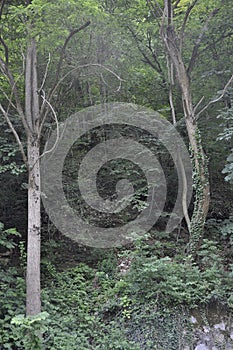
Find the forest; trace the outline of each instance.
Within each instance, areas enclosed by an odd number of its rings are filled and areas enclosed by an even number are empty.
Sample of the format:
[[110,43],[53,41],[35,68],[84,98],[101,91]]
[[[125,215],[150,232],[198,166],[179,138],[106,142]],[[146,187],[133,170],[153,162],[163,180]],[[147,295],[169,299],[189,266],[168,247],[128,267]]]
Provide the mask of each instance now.
[[0,277],[0,350],[191,350],[233,350],[233,345],[233,116],[233,8],[230,0],[0,0]]

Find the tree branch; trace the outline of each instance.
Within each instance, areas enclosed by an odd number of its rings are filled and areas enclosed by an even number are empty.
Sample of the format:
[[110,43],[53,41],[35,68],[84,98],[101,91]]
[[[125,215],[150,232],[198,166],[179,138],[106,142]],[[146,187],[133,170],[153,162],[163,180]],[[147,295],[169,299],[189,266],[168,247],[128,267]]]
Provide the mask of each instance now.
[[[49,107],[52,112],[56,125],[56,140],[54,144],[51,149],[46,151],[42,154],[40,155],[39,159],[41,159],[44,155],[52,152],[55,148],[59,140],[59,126],[58,119],[56,113],[54,109],[50,103],[50,102],[46,100],[45,94],[43,90],[42,89],[42,94],[41,96],[43,100],[43,103],[46,103]],[[42,130],[43,124],[44,123],[41,123],[40,128],[38,135],[38,139],[39,138]]]
[[149,38],[148,36],[148,45],[147,47],[151,53],[154,60],[158,68],[157,69],[158,73],[160,73],[163,77],[165,81],[165,79],[164,74],[161,66],[160,63],[157,58],[156,54],[151,45],[151,37]]
[[[52,95],[53,97],[55,91],[57,88],[60,72],[61,68],[65,53],[66,48],[69,42],[73,36],[90,25],[91,22],[89,21],[88,20],[85,24],[74,30],[70,32],[70,33],[66,39],[61,50],[59,61],[57,67],[56,74],[55,78],[54,83],[49,92],[48,95],[47,101],[50,101],[51,103]],[[48,112],[48,108],[47,111],[44,111],[44,109],[46,105],[44,102],[40,111],[40,113],[42,116],[44,112],[45,113],[47,117]],[[42,89],[44,84],[42,82]]]
[[198,51],[205,33],[207,31],[209,22],[210,22],[213,17],[219,12],[220,8],[216,8],[210,13],[207,19],[202,28],[195,45],[193,49],[191,57],[187,71],[189,77],[192,70],[194,67],[198,53]]
[[16,83],[13,76],[6,63],[0,58],[0,68],[2,72],[7,78],[9,82],[15,100],[17,111],[20,117],[24,127],[27,134],[27,135],[32,132],[31,131],[27,122],[25,118],[23,110],[21,104],[20,99],[17,88]]
[[55,83],[55,85],[57,81],[58,81],[62,64],[64,57],[65,51],[68,44],[72,37],[79,32],[89,26],[91,22],[89,21],[88,20],[85,24],[74,30],[70,32],[70,33],[66,39],[61,50],[60,58],[58,63],[56,72]]
[[128,26],[127,27],[128,31],[129,30],[133,37],[140,52],[144,58],[143,62],[147,63],[148,64],[158,73],[162,76],[164,81],[165,81],[165,78],[160,64],[151,46],[151,45],[150,41],[146,46],[149,50],[150,51],[155,62],[155,65],[152,61],[144,51],[141,47],[139,43],[142,43],[142,39],[141,41],[136,34],[133,30],[133,29]]
[[[195,117],[195,119],[198,119],[201,114],[211,105],[221,100],[224,96],[228,88],[233,81],[233,74],[226,84],[222,91],[222,93],[219,97],[215,99],[210,101],[201,111],[199,111]],[[204,98],[200,99],[203,100],[203,99]],[[199,102],[198,105],[200,104]],[[195,108],[196,109],[197,105]]]
[[163,13],[163,11],[159,4],[158,4],[156,0],[154,5],[151,0],[147,0],[146,3],[147,1],[147,6],[150,8],[151,12],[153,15],[158,24],[159,26],[160,24],[158,19]]
[[192,4],[189,6],[188,7],[187,11],[186,11],[182,26],[180,33],[180,50],[182,50],[183,43],[184,37],[185,28],[189,17],[192,10],[195,7],[196,3],[200,0],[194,0]]
[[[121,87],[122,82],[124,81],[122,78],[109,68],[108,68],[103,65],[97,63],[95,64],[86,64],[78,66],[71,70],[67,73],[58,81],[54,87],[52,92],[49,97],[50,98],[43,102],[45,102],[47,101],[47,106],[49,102],[50,105],[52,103],[50,102],[54,94],[61,83],[71,74],[76,71],[80,69],[91,67],[98,67],[105,70],[106,71],[113,75],[119,81],[119,85],[116,91],[119,91]],[[45,112],[44,109],[45,103],[43,103],[41,107],[41,114],[42,116],[44,112],[43,122],[42,120],[42,127],[48,115],[49,111],[49,109],[48,108]],[[41,95],[42,99],[44,98]]]
[[206,47],[199,51],[199,55],[203,54],[206,51],[210,48],[215,45],[219,42],[220,42],[225,39],[230,37],[233,36],[233,32],[227,32],[229,33],[224,33],[216,40],[206,46]]
[[2,0],[2,2],[0,8],[0,20],[2,18],[3,10],[5,4],[5,0]]
[[50,52],[49,54],[48,60],[47,62],[45,71],[41,85],[39,89],[38,88],[38,93],[40,93],[42,91],[47,78],[49,65],[50,65],[51,58],[50,56]]
[[177,8],[177,7],[181,0],[177,0],[175,4],[173,5],[173,9]]
[[5,55],[5,63],[8,68],[9,58],[9,52],[8,47],[2,37],[0,35],[0,42],[2,45],[4,49]]
[[8,102],[8,106],[6,111],[7,113],[7,115],[10,107],[10,106],[14,108],[16,111],[17,113],[17,108],[12,101],[12,93],[10,97],[1,89],[0,89],[3,94]]
[[11,130],[14,135],[17,142],[19,146],[20,151],[22,155],[23,160],[25,164],[27,167],[28,169],[28,163],[26,155],[23,148],[23,145],[18,134],[13,125],[8,115],[8,114],[3,107],[1,103],[0,104],[0,109]]

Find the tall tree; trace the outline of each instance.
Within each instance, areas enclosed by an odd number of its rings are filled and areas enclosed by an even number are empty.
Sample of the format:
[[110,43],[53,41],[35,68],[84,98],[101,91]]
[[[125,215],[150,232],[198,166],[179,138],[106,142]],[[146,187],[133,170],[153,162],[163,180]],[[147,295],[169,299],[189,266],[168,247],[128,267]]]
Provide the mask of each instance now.
[[[194,210],[190,220],[187,214],[187,208],[183,205],[184,214],[190,233],[189,251],[195,256],[198,248],[202,241],[204,226],[210,203],[210,189],[207,163],[208,159],[204,152],[198,121],[199,116],[212,104],[218,101],[223,97],[224,93],[209,102],[206,106],[202,107],[204,98],[198,99],[202,86],[198,87],[199,91],[197,93],[197,82],[192,79],[194,70],[197,66],[197,62],[201,55],[218,44],[222,40],[228,38],[232,35],[232,31],[224,27],[224,33],[221,32],[224,20],[224,1],[219,0],[211,1],[207,0],[202,2],[195,0],[189,2],[180,0],[165,0],[161,1],[151,0],[140,1],[136,0],[126,7],[125,24],[129,29],[142,55],[143,61],[156,71],[156,76],[160,75],[163,86],[163,91],[167,92],[173,123],[176,124],[176,110],[178,98],[181,94],[182,108],[182,113],[184,117],[193,163],[193,176],[195,189],[194,194]],[[228,87],[232,81],[232,77],[225,86]],[[185,197],[185,186],[183,190]],[[196,92],[194,97],[194,87]],[[161,40],[158,40],[159,35]]]
[[[210,22],[215,18],[220,10],[222,3],[218,1],[212,3],[211,9],[207,12],[199,31],[199,33],[191,50],[191,55],[188,63],[185,62],[185,57],[183,51],[183,44],[185,37],[186,26],[191,13],[197,6],[199,0],[193,0],[185,9],[182,26],[178,32],[175,27],[173,19],[173,11],[181,1],[176,1],[173,7],[171,0],[164,0],[164,7],[162,10],[162,18],[160,28],[160,34],[171,63],[175,70],[182,97],[183,112],[184,116],[191,149],[191,155],[193,159],[193,172],[195,191],[194,211],[191,220],[189,229],[190,233],[190,248],[191,253],[196,254],[197,250],[200,245],[202,240],[205,221],[208,213],[210,200],[210,189],[207,162],[207,158],[204,152],[200,132],[198,126],[198,117],[203,110],[197,113],[197,106],[194,106],[192,94],[192,85],[191,74],[196,63],[201,45],[207,31],[208,31]],[[225,88],[233,81],[231,77]],[[151,1],[148,1],[148,2],[151,7]],[[216,102],[221,98],[217,98]],[[208,108],[208,105],[203,108]]]
[[[26,34],[25,55],[23,54],[24,60],[23,64],[25,68],[24,73],[23,85],[20,80],[22,76],[14,74],[14,68],[11,49],[5,38],[1,36],[0,41],[3,54],[0,58],[0,68],[2,73],[10,87],[4,92],[5,102],[0,104],[0,109],[17,141],[24,161],[27,167],[28,173],[28,224],[27,247],[27,265],[26,288],[26,315],[34,315],[40,313],[41,309],[40,288],[40,239],[41,235],[40,174],[40,153],[42,129],[49,111],[52,111],[54,119],[56,115],[51,103],[45,98],[42,88],[46,78],[46,74],[39,86],[38,81],[37,52],[37,37],[34,24],[34,14],[42,4],[37,4],[32,1],[28,1],[19,5],[19,11],[20,17],[23,22],[24,33]],[[58,82],[61,66],[63,60],[66,47],[73,35],[87,27],[91,23],[88,21],[76,29],[71,31],[68,35],[62,47],[60,57],[57,64],[57,74],[52,86],[50,93],[51,98]],[[12,108],[14,109],[19,117],[22,123],[27,145],[27,152],[25,152],[23,141],[18,131],[14,126],[11,115]],[[9,19],[9,4],[3,0],[1,4],[0,13],[0,19],[4,18],[5,21]],[[22,98],[22,92],[24,89],[24,98]],[[41,104],[40,100],[39,94],[41,94]],[[13,9],[17,11],[17,7]]]
[[207,28],[209,20],[218,12],[216,8],[209,16],[202,29],[199,39],[194,47],[190,61],[188,66],[186,66],[182,55],[182,43],[185,27],[185,21],[187,21],[189,14],[197,2],[196,0],[190,5],[186,11],[183,27],[179,36],[177,35],[173,21],[173,9],[171,0],[165,0],[160,32],[163,41],[171,62],[175,69],[182,96],[183,111],[193,159],[193,168],[195,191],[195,205],[189,229],[191,237],[190,238],[190,250],[195,253],[201,240],[205,222],[209,207],[210,197],[210,192],[208,175],[207,160],[203,148],[201,138],[196,119],[194,106],[192,98],[190,77],[191,71],[195,63],[198,48],[202,39],[204,32]]

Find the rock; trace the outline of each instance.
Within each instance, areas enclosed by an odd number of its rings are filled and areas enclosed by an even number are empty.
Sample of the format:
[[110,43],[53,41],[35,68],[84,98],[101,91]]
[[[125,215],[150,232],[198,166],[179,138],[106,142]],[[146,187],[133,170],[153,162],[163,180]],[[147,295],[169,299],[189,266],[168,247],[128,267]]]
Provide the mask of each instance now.
[[197,324],[198,323],[197,319],[193,316],[190,317],[190,322],[193,324]]
[[223,331],[227,330],[226,329],[226,324],[222,321],[221,323],[217,324],[214,325],[215,330],[216,329],[219,329]]
[[196,346],[195,349],[196,350],[211,350],[204,344],[200,344]]

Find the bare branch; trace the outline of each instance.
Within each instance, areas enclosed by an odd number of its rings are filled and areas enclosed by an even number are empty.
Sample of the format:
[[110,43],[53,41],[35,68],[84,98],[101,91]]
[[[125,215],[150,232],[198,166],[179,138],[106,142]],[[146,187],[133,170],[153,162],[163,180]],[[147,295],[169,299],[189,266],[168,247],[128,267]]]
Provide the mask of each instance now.
[[173,5],[173,9],[176,9],[181,0],[177,0],[175,4]]
[[2,45],[4,49],[5,55],[5,62],[6,66],[8,66],[9,60],[9,52],[8,47],[2,37],[0,35],[0,42]]
[[47,78],[49,65],[50,65],[51,58],[50,56],[50,52],[49,55],[48,60],[47,62],[45,71],[42,82],[41,86],[38,90],[39,93],[42,91]]
[[158,2],[158,1],[155,0],[154,3],[150,0],[147,0],[147,5],[151,7],[150,8],[157,12],[158,15],[162,15],[163,11],[161,7]]
[[152,61],[144,51],[141,47],[139,43],[142,43],[142,40],[139,39],[137,35],[133,30],[133,29],[128,26],[127,27],[128,29],[132,35],[140,52],[144,58],[143,62],[148,64],[157,72],[162,76],[164,81],[165,81],[164,73],[163,72],[160,64],[152,48],[150,41],[148,37],[148,45],[146,46],[149,50],[150,51],[155,62],[155,65]]
[[213,100],[211,100],[200,112],[199,111],[195,117],[195,119],[198,119],[201,114],[211,105],[221,100],[224,96],[228,88],[231,84],[233,81],[233,75],[232,75],[228,82],[226,84],[223,90],[222,89],[222,94],[217,98]]
[[233,32],[224,33],[226,32],[224,32],[218,39],[212,42],[206,46],[201,50],[200,50],[198,55],[200,55],[207,51],[207,50],[213,46],[214,46],[218,43],[225,39],[230,37],[233,36]]
[[10,111],[9,110],[10,105],[12,107],[17,111],[17,108],[12,101],[12,93],[10,97],[1,89],[1,91],[5,97],[8,102],[9,102],[8,107],[6,112]]
[[[46,151],[42,154],[40,155],[39,159],[41,159],[44,155],[52,152],[55,148],[59,140],[59,126],[58,119],[56,113],[54,109],[50,103],[46,98],[45,95],[44,91],[42,89],[42,93],[41,98],[43,99],[43,103],[46,103],[49,107],[52,112],[52,114],[54,118],[56,125],[56,140],[54,144],[51,149]],[[42,130],[43,124],[44,123],[41,123],[39,132],[38,137],[39,139]]]
[[117,93],[121,88],[122,82],[124,81],[123,79],[109,68],[105,67],[104,65],[98,64],[84,64],[86,65],[82,65],[78,66],[71,70],[67,73],[57,82],[52,91],[50,91],[49,100],[47,97],[46,101],[45,101],[43,97],[42,98],[43,102],[41,106],[40,115],[43,116],[43,119],[41,123],[40,128],[39,135],[41,135],[42,129],[49,112],[49,110],[52,108],[47,108],[45,111],[46,105],[49,106],[48,103],[46,103],[44,102],[48,101],[50,105],[52,100],[53,96],[57,89],[64,80],[71,74],[76,71],[80,69],[91,67],[98,67],[103,69],[111,74],[119,81],[119,85],[116,91]]
[[[116,91],[119,91],[124,80],[112,70],[109,68],[101,64],[95,63],[97,64],[86,64],[78,66],[74,68],[67,73],[61,78],[60,79],[53,88],[53,89],[50,93],[49,98],[47,98],[47,101],[51,101],[52,98],[57,89],[62,82],[63,81],[71,74],[76,71],[80,69],[91,67],[97,67],[102,69],[108,72],[114,76],[119,82],[119,85]],[[42,116],[44,112],[45,114],[45,118],[47,117],[48,111],[44,111],[45,106],[44,102],[41,107],[41,111],[40,113]]]
[[200,100],[194,108],[194,115],[197,109],[200,105],[204,99],[204,96],[202,96],[202,98]]
[[28,169],[28,163],[26,155],[23,148],[23,145],[18,134],[11,121],[8,115],[8,114],[3,107],[1,103],[0,104],[0,109],[11,130],[14,135],[17,142],[19,146],[20,151],[24,162]]
[[0,8],[0,20],[1,18],[3,13],[3,9],[5,4],[5,0],[2,0],[2,2]]
[[24,127],[27,134],[27,135],[31,133],[31,131],[25,117],[21,104],[20,99],[17,88],[16,83],[12,74],[8,67],[2,59],[0,57],[0,68],[2,72],[6,77],[8,80],[16,103],[17,111],[20,117]]
[[89,26],[91,22],[89,21],[88,20],[85,24],[74,30],[70,32],[70,33],[66,39],[61,50],[60,58],[58,63],[56,72],[55,83],[55,85],[57,81],[58,81],[62,64],[64,57],[65,51],[68,44],[72,37],[79,32]]
[[22,71],[24,75],[25,72],[26,60],[23,50],[22,45],[20,49],[21,50],[22,60]]
[[[60,57],[57,67],[56,75],[53,86],[51,88],[48,94],[48,101],[51,101],[53,95],[57,88],[58,84],[59,77],[61,68],[65,53],[66,48],[69,42],[73,36],[90,25],[91,22],[89,21],[88,20],[85,24],[74,30],[70,32],[70,33],[66,39],[61,50]],[[40,114],[42,115],[44,112],[44,108],[46,104],[43,103]],[[46,111],[45,112],[45,119],[48,113],[48,110]],[[42,89],[44,84],[42,82]]]
[[159,4],[158,4],[156,0],[154,5],[151,0],[147,0],[147,5],[150,9],[150,10],[154,17],[157,22],[157,23],[160,27],[160,23],[158,18],[160,18],[160,17],[163,13],[163,11]]
[[[151,53],[154,60],[158,68],[157,69],[157,70],[164,78],[164,74],[162,68],[158,59],[157,60],[157,56],[151,45],[151,38],[148,38],[148,45],[147,47]],[[164,79],[165,81],[165,78]]]
[[176,116],[173,100],[173,96],[172,85],[170,85],[169,90],[169,102],[171,109],[173,124],[175,127],[176,125]]
[[212,18],[219,12],[220,8],[217,8],[212,11],[211,12],[208,17],[204,24],[198,37],[195,45],[193,49],[193,50],[189,64],[187,71],[187,72],[189,76],[195,64],[198,53],[199,48],[203,39],[204,35],[208,28],[208,25]]
[[185,28],[189,17],[192,10],[195,7],[196,3],[200,0],[194,0],[192,4],[189,6],[188,7],[186,12],[185,15],[182,26],[180,33],[180,50],[182,49],[184,37]]

